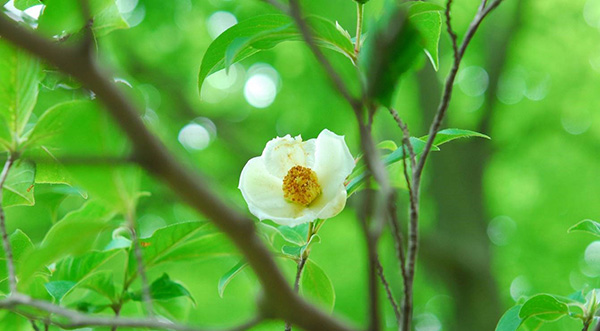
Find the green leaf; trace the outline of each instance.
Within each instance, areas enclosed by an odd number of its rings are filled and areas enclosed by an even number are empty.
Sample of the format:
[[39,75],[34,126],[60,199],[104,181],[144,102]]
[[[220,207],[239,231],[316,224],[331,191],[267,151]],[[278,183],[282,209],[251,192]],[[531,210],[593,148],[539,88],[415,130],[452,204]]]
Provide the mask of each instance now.
[[224,291],[227,286],[235,276],[239,274],[248,264],[245,260],[240,260],[237,264],[224,274],[220,279],[218,285],[218,292],[220,297],[223,297]]
[[409,19],[414,25],[422,37],[422,45],[427,55],[435,70],[437,71],[439,67],[439,56],[438,48],[440,37],[442,30],[442,20],[441,11],[443,7],[431,3],[421,2],[413,2],[409,9]]
[[35,5],[43,4],[39,1],[41,0],[15,0],[14,3],[15,8],[19,9],[20,10],[24,10]]
[[4,207],[24,205],[30,206],[35,204],[34,191],[34,184],[36,173],[36,168],[34,162],[22,160],[17,160],[9,171],[8,176],[4,185],[2,202]]
[[116,293],[112,279],[113,270],[102,270],[111,267],[110,263],[119,257],[124,257],[125,254],[123,250],[113,250],[111,251],[93,251],[77,257],[67,257],[63,259],[56,264],[56,269],[52,276],[52,281],[70,281],[74,283],[71,289],[63,295],[66,295],[78,287],[84,287],[95,291],[112,301],[116,299]]
[[522,306],[520,305],[516,305],[504,313],[497,325],[495,331],[516,331],[522,323],[523,320],[519,317],[519,312]]
[[291,246],[285,245],[281,248],[282,253],[294,258],[300,258],[305,248],[305,246]]
[[41,71],[39,61],[26,53],[15,48],[3,41],[0,41],[0,119],[4,124],[0,125],[0,147],[6,149],[7,144],[15,145],[17,141],[22,134],[29,119],[37,99],[39,83],[41,79]]
[[[13,261],[16,266],[23,256],[27,254],[35,248],[29,237],[25,233],[18,229],[12,234],[11,234],[9,239],[11,244],[13,256]],[[2,248],[0,251],[0,280],[3,281],[8,279],[8,274],[7,270],[5,253]],[[2,240],[0,237],[0,243]]]
[[[86,23],[78,0],[45,0],[45,8],[39,19],[39,30],[51,36],[66,36],[74,34],[78,32],[84,27]],[[123,29],[128,28],[128,25],[122,17],[114,0],[90,0],[89,4],[91,13],[93,20],[92,29],[95,36],[100,37],[105,35],[117,29]]]
[[[140,168],[131,164],[112,164],[108,161],[95,164],[69,164],[62,167],[56,161],[57,159],[86,158],[104,160],[127,158],[130,152],[129,143],[121,131],[96,102],[87,100],[79,100],[63,103],[51,108],[40,118],[40,122],[33,129],[29,135],[25,146],[32,149],[26,156],[43,165],[43,179],[47,182],[61,182],[71,185],[75,182],[93,196],[122,214],[129,212],[137,203],[139,196],[139,184],[141,176]],[[37,148],[46,149],[41,151]]]
[[597,222],[589,219],[586,219],[579,222],[568,229],[568,233],[575,231],[578,231],[587,232],[596,236],[600,236],[600,223]]
[[321,305],[331,311],[332,311],[335,303],[335,293],[333,285],[330,279],[325,273],[315,262],[310,259],[308,259],[301,276],[300,289],[302,294],[306,296],[316,303]]
[[301,246],[306,244],[306,239],[308,232],[308,222],[294,227],[284,226],[279,226],[278,228],[279,232],[285,241]]
[[564,316],[569,314],[569,310],[567,304],[556,299],[554,296],[546,294],[540,294],[532,297],[524,303],[519,312],[519,317],[524,320],[531,317],[535,317],[541,320],[548,321],[554,321]]
[[[161,277],[155,280],[150,286],[150,294],[153,300],[166,300],[174,298],[183,296],[188,297],[195,305],[195,301],[190,292],[182,285],[176,282],[172,281],[165,272]],[[142,301],[142,290],[135,292],[130,297],[135,301]]]
[[89,250],[93,245],[96,238],[102,230],[106,228],[109,220],[113,217],[114,213],[105,206],[94,201],[89,201],[84,206],[77,210],[69,213],[61,220],[51,227],[44,238],[39,248],[30,252],[20,261],[18,270],[20,282],[26,282],[35,272],[69,254],[81,254]]
[[[369,174],[365,166],[360,168],[355,168],[354,172],[349,176],[349,180],[346,186],[347,194],[349,196],[363,188],[366,179]],[[388,154],[383,157],[383,164],[387,167],[399,161],[408,156],[408,150],[406,156],[402,145],[392,152]],[[423,152],[425,146],[425,142],[417,138],[411,137],[410,140],[414,151],[417,156]],[[433,146],[431,151],[439,151],[439,147]]]
[[[203,58],[198,78],[198,86],[200,91],[206,77],[233,64],[249,57],[261,51],[269,49],[285,41],[298,41],[303,39],[288,15],[270,14],[254,17],[236,24],[217,37],[209,46]],[[354,51],[352,41],[337,29],[335,24],[322,17],[310,16],[306,18],[313,34],[314,40],[319,46],[336,51],[354,60]]]
[[65,295],[77,284],[72,281],[55,281],[44,284],[49,294],[54,298],[56,302],[60,302]]
[[[449,129],[440,130],[436,135],[433,143],[436,147],[446,143],[457,139],[464,138],[477,137],[486,139],[490,139],[490,137],[484,134],[469,130],[449,128]],[[420,138],[419,139],[423,141],[427,141],[429,135],[427,135]]]
[[[189,261],[192,259],[203,259],[215,257],[232,255],[234,251],[230,243],[225,239],[223,235],[219,234],[213,226],[204,222],[186,222],[170,225],[156,230],[150,238],[141,238],[141,244],[145,267],[149,269],[166,262],[172,262],[184,260]],[[128,274],[132,277],[137,276],[136,261],[131,248],[128,269]]]
[[421,37],[415,24],[409,19],[407,9],[395,2],[388,2],[382,17],[371,30],[372,34],[366,41],[359,55],[359,62],[366,72],[367,82],[366,95],[371,100],[375,100],[385,106],[389,107],[398,82],[402,75],[411,68],[416,61],[422,48],[419,44]]

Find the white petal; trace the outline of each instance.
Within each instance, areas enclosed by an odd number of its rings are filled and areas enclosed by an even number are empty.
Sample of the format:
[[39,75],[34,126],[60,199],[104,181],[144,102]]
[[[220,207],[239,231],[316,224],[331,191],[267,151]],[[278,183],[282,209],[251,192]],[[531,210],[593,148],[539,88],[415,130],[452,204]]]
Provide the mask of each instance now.
[[342,136],[337,135],[326,129],[319,134],[316,140],[315,164],[313,169],[317,175],[318,179],[323,191],[323,195],[330,197],[337,193],[338,189],[344,182],[346,178],[352,171],[355,165],[354,160]]
[[273,175],[277,177],[282,178],[286,175],[290,168],[296,165],[299,165],[312,168],[314,164],[315,144],[315,140],[313,139],[303,142],[300,136],[293,138],[289,135],[284,136],[286,137],[278,137],[268,142],[262,154],[267,170]]
[[268,219],[282,225],[295,225],[308,222],[314,220],[316,216],[312,210],[300,205],[288,202],[283,198],[282,180],[269,173],[266,168],[262,157],[255,157],[248,161],[242,171],[239,184],[239,188],[248,205],[250,212],[261,220]]
[[344,208],[346,203],[347,197],[347,192],[345,186],[342,184],[334,190],[332,189],[327,195],[325,192],[310,205],[309,207],[316,216],[315,218],[324,219],[328,219],[333,217],[340,213]]

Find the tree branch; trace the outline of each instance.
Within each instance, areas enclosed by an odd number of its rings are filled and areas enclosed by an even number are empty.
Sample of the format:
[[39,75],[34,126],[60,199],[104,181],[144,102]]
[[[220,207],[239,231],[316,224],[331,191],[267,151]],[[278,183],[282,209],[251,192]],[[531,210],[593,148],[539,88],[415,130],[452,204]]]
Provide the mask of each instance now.
[[2,206],[3,192],[3,188],[5,183],[8,176],[9,171],[13,164],[14,160],[14,156],[9,152],[7,159],[5,163],[2,171],[0,175],[0,229],[2,237],[3,244],[3,248],[6,256],[6,263],[8,274],[9,285],[11,294],[17,294],[17,282],[15,274],[15,268],[13,258],[12,248],[10,243],[10,239],[7,232],[6,227],[6,222],[4,210]]
[[448,109],[453,89],[454,82],[462,59],[469,44],[484,18],[493,10],[498,7],[503,0],[495,0],[486,8],[487,0],[482,0],[481,4],[475,17],[471,23],[459,48],[457,45],[457,37],[452,29],[450,19],[450,6],[453,0],[448,0],[445,13],[447,18],[447,30],[453,45],[454,53],[454,60],[453,65],[446,79],[442,97],[438,109],[430,127],[427,141],[421,157],[417,166],[414,170],[415,180],[419,181],[426,161],[430,153],[435,138]]
[[93,57],[85,57],[76,49],[54,43],[22,27],[0,13],[0,37],[42,58],[78,80],[95,94],[132,142],[137,158],[142,166],[161,179],[188,204],[206,216],[222,231],[228,235],[243,254],[255,272],[263,288],[266,300],[263,308],[267,314],[288,320],[308,330],[351,330],[345,324],[327,315],[306,302],[293,292],[278,268],[271,254],[256,233],[254,222],[229,207],[209,189],[206,184],[179,163],[160,141],[146,128],[139,116],[140,112],[114,84],[98,66]]
[[398,323],[400,323],[401,319],[401,314],[400,309],[394,297],[389,284],[385,276],[383,268],[379,260],[379,259],[375,262],[377,262],[377,273],[384,288],[386,292],[388,300],[390,303],[392,307]]
[[[109,318],[92,316],[73,310],[61,307],[48,302],[38,300],[22,294],[15,294],[6,299],[0,301],[0,308],[14,311],[29,318],[36,318],[30,313],[22,312],[17,310],[18,307],[24,306],[31,307],[59,316],[66,318],[69,322],[55,321],[51,321],[48,323],[64,328],[101,327],[118,327],[137,328],[166,329],[178,331],[207,331],[207,330],[195,327],[170,322],[153,318],[141,319],[114,317]],[[229,331],[246,330],[260,323],[264,319],[259,316],[239,326],[228,329],[221,329],[221,331]],[[43,318],[42,322],[49,322]]]

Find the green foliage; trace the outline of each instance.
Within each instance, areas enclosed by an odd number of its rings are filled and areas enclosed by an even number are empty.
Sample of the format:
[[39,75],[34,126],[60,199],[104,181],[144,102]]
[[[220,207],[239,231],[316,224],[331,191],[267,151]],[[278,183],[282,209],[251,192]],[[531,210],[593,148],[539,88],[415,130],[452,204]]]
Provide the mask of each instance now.
[[441,31],[442,20],[439,12],[442,8],[436,5],[422,2],[412,2],[400,5],[394,2],[388,2],[383,16],[373,28],[372,34],[367,40],[360,54],[359,61],[364,68],[367,78],[367,96],[387,107],[391,107],[392,97],[402,75],[406,72],[415,64],[421,49],[424,49],[435,69],[439,68],[438,47]]
[[218,288],[219,296],[222,297],[227,286],[235,276],[239,274],[248,264],[245,260],[241,260],[235,265],[221,277],[218,284]]
[[113,217],[114,212],[94,201],[90,201],[78,210],[68,213],[63,219],[58,222],[48,231],[39,248],[29,252],[26,257],[21,260],[18,266],[19,278],[24,286],[28,285],[28,281],[33,274],[44,269],[48,265],[69,254],[82,254],[89,250],[93,245],[95,240],[102,231],[108,227],[108,221]]
[[6,44],[6,42],[0,42],[0,148],[7,150],[15,150],[21,139],[32,112],[37,99],[39,81],[41,77],[41,70],[39,61],[23,51]]
[[[174,298],[183,296],[188,297],[191,301],[195,303],[195,301],[189,291],[185,287],[178,283],[171,280],[169,276],[165,273],[153,282],[150,286],[150,295],[153,300],[166,300]],[[142,290],[135,292],[131,294],[131,298],[135,301],[142,301]]]
[[[39,30],[51,36],[69,37],[71,34],[75,34],[84,28],[87,20],[80,5],[80,1],[76,0],[48,0],[44,2],[46,6],[42,15],[39,20]],[[89,3],[92,20],[92,29],[96,37],[100,37],[105,35],[116,29],[124,29],[128,27],[120,13],[114,0],[91,0]]]
[[312,301],[331,311],[333,310],[335,303],[335,293],[333,285],[330,279],[327,275],[315,262],[308,258],[305,265],[304,270],[301,276],[300,285],[300,292]]
[[22,160],[18,160],[11,168],[3,188],[3,192],[2,203],[4,207],[24,205],[34,205],[35,201],[34,194],[34,184],[36,173],[36,168],[33,162]]
[[15,0],[14,3],[15,8],[19,9],[20,10],[24,10],[35,5],[38,5],[43,3],[39,1],[41,0]]
[[579,231],[590,233],[596,236],[600,236],[600,223],[597,222],[589,219],[587,219],[579,222],[568,229],[568,232]]
[[[272,14],[253,17],[239,23],[230,28],[217,37],[211,44],[203,57],[198,78],[198,85],[200,90],[206,77],[222,69],[227,68],[232,64],[243,60],[261,51],[269,49],[284,41],[295,41],[302,40],[302,36],[288,15],[278,15]],[[315,42],[322,47],[331,49],[344,55],[354,61],[354,48],[349,36],[340,31],[335,24],[323,18],[314,16],[307,18]]]

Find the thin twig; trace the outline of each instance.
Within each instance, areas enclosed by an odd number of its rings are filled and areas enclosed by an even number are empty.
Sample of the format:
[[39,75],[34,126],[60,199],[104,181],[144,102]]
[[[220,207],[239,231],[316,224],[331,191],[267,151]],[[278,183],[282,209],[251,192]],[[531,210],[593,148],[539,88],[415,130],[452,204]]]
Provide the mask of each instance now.
[[40,331],[40,330],[35,321],[36,320],[30,319],[30,322],[34,330],[35,331]]
[[[295,277],[294,285],[293,289],[297,294],[299,290],[299,285],[302,273],[308,257],[302,256],[300,260],[297,265],[297,269]],[[286,321],[285,327],[285,331],[291,331],[292,329],[292,325],[291,323]]]
[[137,272],[140,278],[141,283],[142,287],[142,299],[146,308],[148,316],[152,317],[154,314],[152,303],[152,299],[150,291],[150,288],[145,269],[142,251],[141,252],[141,247],[135,227],[135,217],[129,214],[128,219],[128,224],[131,235],[132,243],[137,266]]
[[[55,325],[62,328],[67,329],[90,327],[107,327],[116,326],[126,328],[139,328],[160,329],[180,331],[206,331],[206,329],[174,323],[168,321],[151,318],[142,319],[115,317],[108,318],[92,316],[81,313],[77,311],[61,307],[45,301],[38,300],[22,294],[17,294],[0,301],[0,308],[10,310],[30,318],[35,318],[30,312],[18,311],[18,307],[24,306],[31,307],[59,316],[66,318],[69,322],[58,321],[56,320],[48,322],[44,319],[36,318],[46,323]],[[261,316],[257,316],[251,320],[241,325],[228,329],[221,329],[221,331],[237,331],[246,330],[258,324],[265,319]]]
[[207,184],[181,164],[152,133],[148,130],[139,116],[140,112],[133,104],[115,85],[113,81],[98,65],[93,57],[85,58],[77,49],[57,44],[26,29],[8,18],[4,14],[0,14],[0,35],[3,39],[49,62],[65,73],[71,75],[96,94],[97,98],[105,105],[105,109],[115,120],[131,141],[140,165],[164,182],[187,203],[208,218],[222,231],[227,234],[232,241],[244,255],[258,277],[265,294],[264,309],[273,316],[289,320],[305,329],[314,330],[353,330],[344,323],[324,313],[295,294],[287,283],[268,249],[258,236],[253,222],[249,219],[230,207],[214,193]]
[[388,300],[390,303],[392,307],[398,323],[400,323],[401,319],[401,314],[400,309],[393,295],[389,284],[385,276],[383,268],[379,260],[379,259],[376,260],[377,266],[377,273],[384,288],[386,292]]
[[9,171],[12,166],[14,162],[13,155],[9,153],[1,174],[0,175],[0,229],[2,237],[3,244],[3,248],[6,256],[6,263],[8,274],[9,283],[10,289],[11,294],[17,294],[17,282],[15,274],[15,268],[13,258],[13,254],[9,236],[6,229],[6,222],[4,210],[2,206],[3,192],[3,188],[5,183],[8,176]]
[[446,16],[448,20],[448,33],[450,36],[455,54],[453,65],[446,79],[442,97],[438,109],[430,127],[427,141],[418,164],[414,172],[416,180],[420,180],[425,163],[430,153],[434,141],[449,106],[450,101],[453,89],[454,82],[462,59],[467,48],[474,35],[484,18],[493,10],[498,7],[503,0],[494,0],[490,5],[486,7],[487,1],[483,0],[475,17],[469,27],[459,48],[458,46],[457,37],[451,27],[450,19],[450,5],[453,0],[448,0],[446,11]]
[[267,3],[276,8],[284,13],[289,13],[289,7],[286,5],[277,0],[261,0],[266,3]]
[[411,327],[413,306],[413,286],[418,246],[418,239],[419,203],[421,176],[427,159],[432,149],[435,138],[448,109],[452,93],[454,83],[461,61],[468,46],[478,28],[485,17],[504,0],[495,0],[487,7],[487,0],[482,0],[476,15],[470,25],[459,48],[458,45],[457,36],[452,28],[450,10],[452,0],[448,0],[445,14],[447,21],[447,31],[450,37],[454,54],[454,60],[453,65],[446,79],[442,97],[437,111],[429,130],[428,138],[418,163],[413,167],[412,176],[412,194],[410,194],[410,212],[408,246],[406,265],[406,273],[405,295],[403,307],[403,317],[402,330],[406,331],[410,331]]

